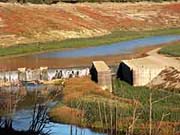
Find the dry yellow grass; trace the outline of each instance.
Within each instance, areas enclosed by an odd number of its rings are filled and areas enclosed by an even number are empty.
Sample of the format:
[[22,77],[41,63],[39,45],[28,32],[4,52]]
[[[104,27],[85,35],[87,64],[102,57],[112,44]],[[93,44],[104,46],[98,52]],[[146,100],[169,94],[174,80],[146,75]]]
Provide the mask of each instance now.
[[99,4],[95,3],[88,3],[66,4],[46,5],[14,4],[0,3],[0,31],[1,33],[0,38],[0,42],[2,46],[7,46],[17,44],[37,42],[41,42],[55,40],[60,40],[72,38],[92,37],[107,34],[117,29],[122,30],[128,30],[132,31],[157,29],[162,28],[178,28],[180,25],[180,14],[179,10],[180,4],[179,2],[173,3],[142,3],[128,3],[124,4],[118,3],[103,3]]
[[81,117],[82,118],[84,117],[84,113],[80,110],[73,108],[71,108],[66,106],[62,106],[60,107],[54,108],[50,111],[50,115],[53,119],[54,120],[56,121],[65,123],[70,124],[68,123],[79,125],[81,121]]
[[91,81],[89,77],[85,77],[81,78],[74,78],[70,79],[65,83],[64,96],[64,100],[65,102],[75,99],[77,99],[83,96],[90,95],[97,95],[105,97],[107,97],[112,98],[110,97],[114,96],[107,91],[103,91],[95,82]]
[[83,77],[81,78],[72,78],[66,81],[65,84],[65,88],[63,94],[63,99],[64,103],[70,102],[70,101],[84,97],[91,96],[93,98],[94,96],[99,97],[107,98],[110,99],[119,101],[119,102],[131,104],[138,103],[139,105],[139,102],[135,100],[124,98],[119,97],[114,95],[108,91],[103,90],[94,82],[88,77]]

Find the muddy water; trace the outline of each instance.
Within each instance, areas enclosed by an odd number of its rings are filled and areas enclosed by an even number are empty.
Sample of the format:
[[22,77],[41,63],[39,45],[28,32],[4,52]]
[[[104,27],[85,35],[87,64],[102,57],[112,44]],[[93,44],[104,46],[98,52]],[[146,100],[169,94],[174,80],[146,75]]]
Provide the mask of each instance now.
[[[180,40],[180,35],[176,35],[172,36],[161,36],[151,37],[122,42],[109,45],[106,45],[102,46],[77,49],[73,50],[59,51],[46,53],[38,54],[34,55],[34,54],[26,56],[9,58],[4,58],[0,59],[0,70],[15,70],[20,67],[37,68],[41,66],[47,66],[51,68],[56,68],[84,66],[90,66],[90,63],[95,60],[103,60],[109,64],[120,63],[118,62],[122,59],[130,59],[132,58],[144,56],[144,53],[148,51],[148,50],[156,47],[160,44],[166,44],[171,42],[178,41]],[[134,51],[138,48],[143,48],[143,49],[139,51],[134,53]]]

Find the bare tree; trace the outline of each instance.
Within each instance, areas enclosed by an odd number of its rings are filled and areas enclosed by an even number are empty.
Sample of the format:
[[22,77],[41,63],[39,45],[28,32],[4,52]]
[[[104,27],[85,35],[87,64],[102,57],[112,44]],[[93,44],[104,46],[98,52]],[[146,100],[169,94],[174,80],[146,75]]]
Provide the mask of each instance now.
[[49,124],[49,119],[47,115],[47,110],[48,108],[46,104],[35,104],[33,111],[33,115],[30,127],[29,126],[29,131],[34,133],[43,134],[49,134],[50,131],[48,131],[44,133],[43,130],[45,127],[48,122]]

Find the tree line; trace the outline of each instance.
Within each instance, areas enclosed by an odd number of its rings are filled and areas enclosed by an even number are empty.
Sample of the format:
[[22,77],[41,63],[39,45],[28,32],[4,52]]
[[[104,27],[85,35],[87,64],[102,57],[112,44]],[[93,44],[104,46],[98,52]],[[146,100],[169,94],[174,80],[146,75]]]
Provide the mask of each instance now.
[[0,2],[5,2],[20,3],[22,4],[25,3],[42,4],[55,4],[59,2],[75,3],[80,2],[100,2],[98,3],[105,2],[139,2],[143,1],[156,2],[171,1],[179,1],[177,0],[0,0]]

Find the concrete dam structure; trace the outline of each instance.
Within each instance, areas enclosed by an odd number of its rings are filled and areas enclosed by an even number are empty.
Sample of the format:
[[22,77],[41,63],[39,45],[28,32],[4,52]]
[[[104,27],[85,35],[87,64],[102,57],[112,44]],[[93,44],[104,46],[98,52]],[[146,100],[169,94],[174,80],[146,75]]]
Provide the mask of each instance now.
[[107,89],[108,90],[111,92],[112,92],[112,79],[111,70],[106,64],[104,61],[94,61],[92,64],[92,66],[90,70],[91,77],[91,81],[92,80],[99,84],[102,89],[105,90]]
[[156,77],[165,69],[169,67],[172,67],[178,70],[180,69],[180,60],[177,59],[172,57],[167,57],[163,55],[158,54],[158,51],[160,48],[153,50],[146,54],[150,55],[143,58],[134,59],[130,60],[122,60],[119,66],[117,73],[117,78],[121,78],[120,79],[125,81],[134,86],[144,86],[150,83]]
[[165,69],[165,66],[156,65],[158,64],[153,62],[151,63],[149,60],[146,64],[142,64],[142,61],[143,63],[144,59],[139,59],[137,60],[124,60],[120,63],[119,68],[117,73],[117,77],[124,81],[125,81],[134,86],[144,86],[148,84],[151,81],[164,69]]
[[46,67],[41,67],[38,69],[32,69],[22,68],[18,68],[17,71],[10,71],[0,72],[0,82],[7,82],[14,83],[18,81],[38,81],[40,80],[45,81],[49,81],[55,79],[64,79],[76,77],[88,76],[89,74],[89,68],[78,68],[60,69],[49,69]]

